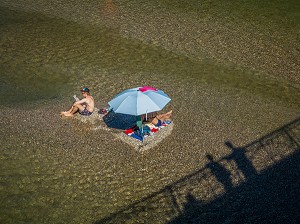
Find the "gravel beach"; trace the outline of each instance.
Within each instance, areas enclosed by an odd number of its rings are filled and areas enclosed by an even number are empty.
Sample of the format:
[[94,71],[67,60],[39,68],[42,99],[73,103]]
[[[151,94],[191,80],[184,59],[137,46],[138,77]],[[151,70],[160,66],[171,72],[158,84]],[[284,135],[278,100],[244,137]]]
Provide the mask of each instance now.
[[[0,0],[1,19],[0,36],[1,101],[0,140],[0,223],[215,223],[235,223],[242,220],[246,223],[280,223],[288,220],[292,223],[299,221],[299,155],[300,143],[299,38],[299,25],[292,22],[297,19],[289,14],[276,14],[278,9],[267,4],[250,8],[248,12],[241,12],[244,6],[240,3],[234,4],[237,10],[230,14],[230,6],[226,4],[204,2],[200,7],[196,1],[182,5],[181,1],[167,5],[168,1],[149,3],[138,1],[127,2],[111,1],[84,1],[79,4],[72,1],[11,1]],[[148,84],[164,91],[173,99],[163,111],[173,110],[172,125],[161,130],[162,138],[144,150],[127,143],[120,138],[121,131],[108,128],[97,115],[92,122],[74,118],[63,118],[59,114],[70,106],[73,94],[79,94],[81,86],[89,86],[99,108],[105,107],[108,100],[123,90]],[[239,158],[233,156],[234,149],[239,149]],[[278,8],[294,11],[278,3]],[[282,210],[281,218],[276,215]]]

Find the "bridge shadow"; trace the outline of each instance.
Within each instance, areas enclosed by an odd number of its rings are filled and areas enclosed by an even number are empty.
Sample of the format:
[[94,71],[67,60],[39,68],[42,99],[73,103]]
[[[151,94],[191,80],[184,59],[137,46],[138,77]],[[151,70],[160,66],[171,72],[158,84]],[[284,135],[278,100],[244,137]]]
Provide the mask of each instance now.
[[235,147],[231,142],[227,141],[223,144],[230,149],[230,154],[216,161],[212,155],[207,155],[208,162],[205,167],[187,175],[173,183],[119,210],[106,217],[95,222],[95,224],[104,223],[167,223],[171,224],[188,223],[216,223],[300,223],[300,118],[291,122],[256,140],[242,147]]
[[300,223],[300,150],[292,155],[284,159],[275,165],[250,180],[227,192],[209,203],[205,203],[195,200],[194,196],[190,195],[183,208],[182,213],[168,223],[170,224],[195,223],[212,223],[216,224],[221,223],[270,223]]

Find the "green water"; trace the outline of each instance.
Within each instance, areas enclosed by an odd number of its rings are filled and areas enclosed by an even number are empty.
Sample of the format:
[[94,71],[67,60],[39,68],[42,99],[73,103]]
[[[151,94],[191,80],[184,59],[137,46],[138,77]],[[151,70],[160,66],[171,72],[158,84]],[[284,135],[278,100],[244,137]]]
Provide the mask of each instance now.
[[[217,158],[227,154],[223,141],[230,139],[238,145],[246,144],[299,116],[300,83],[299,70],[299,29],[300,4],[296,1],[225,1],[117,1],[83,1],[10,1],[0,0],[0,100],[2,117],[1,121],[0,186],[0,223],[93,223],[141,199],[205,165],[205,153],[210,152]],[[107,101],[122,90],[143,85],[150,85],[164,90],[173,99],[169,107],[173,109],[175,126],[172,134],[161,144],[143,155],[115,140],[109,132],[101,131],[96,132],[86,131],[84,124],[62,119],[58,115],[61,110],[67,109],[73,94],[77,94],[82,86],[88,86],[97,101],[97,107],[105,106]],[[127,223],[136,223],[140,217],[151,217],[149,223],[166,223],[176,215],[170,201],[159,198],[152,198],[159,214],[154,216],[144,211],[132,215],[132,219],[121,220]],[[223,192],[216,181],[212,180],[195,190],[195,196],[204,201],[211,200]],[[184,186],[176,193],[179,198],[185,194],[188,186]],[[270,162],[263,156],[261,170]]]
[[[218,63],[211,59],[206,57],[199,60],[193,58],[193,51],[191,54],[173,51],[167,51],[161,46],[155,46],[145,43],[141,40],[129,39],[123,37],[117,28],[111,29],[104,26],[82,25],[63,19],[47,18],[38,13],[24,13],[1,8],[1,52],[3,56],[1,60],[1,102],[7,104],[26,101],[61,97],[77,85],[87,85],[102,88],[98,84],[99,80],[103,81],[103,69],[115,80],[114,86],[122,74],[131,75],[141,74],[146,76],[150,73],[161,74],[165,77],[175,78],[172,76],[190,78],[201,83],[220,86],[231,87],[257,93],[266,96],[278,98],[283,101],[287,101],[295,105],[299,96],[299,91],[287,82],[268,79],[265,73],[259,74],[250,69],[230,64]],[[226,8],[219,17],[231,10],[235,19],[245,16],[245,20],[255,16],[254,11],[244,10],[248,5],[238,4],[234,6],[212,5],[208,3],[205,7],[190,3],[184,4],[178,0],[177,4],[171,4],[167,2],[161,3],[165,8],[168,3],[172,9],[180,12],[187,10],[187,19],[194,11],[190,8],[212,12],[210,11],[219,10],[221,6]],[[290,36],[296,35],[298,31],[296,22],[299,16],[296,12],[297,7],[289,8],[285,6],[285,10],[290,9],[291,13],[283,20],[273,25],[283,29],[281,33],[289,31]],[[263,27],[275,17],[277,8],[274,7],[264,20],[258,20],[263,24],[254,24]],[[259,10],[268,10],[264,4]],[[257,10],[256,4],[254,4],[252,10]],[[290,27],[286,26],[288,18]],[[127,85],[122,88],[131,87]],[[206,12],[206,17],[210,14]]]

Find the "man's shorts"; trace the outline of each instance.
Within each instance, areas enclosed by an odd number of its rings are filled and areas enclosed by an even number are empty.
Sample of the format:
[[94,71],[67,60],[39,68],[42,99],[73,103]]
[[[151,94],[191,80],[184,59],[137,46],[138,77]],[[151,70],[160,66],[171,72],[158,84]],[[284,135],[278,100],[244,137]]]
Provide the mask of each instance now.
[[79,114],[83,115],[84,116],[89,116],[93,113],[89,111],[85,108],[84,110],[79,112]]

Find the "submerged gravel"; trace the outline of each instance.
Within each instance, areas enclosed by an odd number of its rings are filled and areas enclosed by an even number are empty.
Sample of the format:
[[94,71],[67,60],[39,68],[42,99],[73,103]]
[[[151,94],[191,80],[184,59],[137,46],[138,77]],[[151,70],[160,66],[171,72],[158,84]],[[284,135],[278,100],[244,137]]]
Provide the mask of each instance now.
[[[251,162],[257,177],[299,150],[299,121],[290,126],[279,128],[299,117],[299,42],[297,38],[298,27],[292,28],[281,26],[277,31],[278,20],[274,25],[245,19],[220,13],[223,7],[216,11],[209,9],[213,6],[207,1],[200,13],[188,13],[161,5],[136,1],[115,2],[111,5],[112,1],[86,1],[78,3],[71,1],[12,1],[0,0],[1,5],[14,10],[1,9],[8,14],[19,15],[19,10],[30,13],[19,17],[8,18],[9,26],[1,25],[1,30],[5,35],[0,39],[2,56],[1,65],[5,79],[2,92],[13,98],[8,90],[22,92],[19,83],[28,85],[28,89],[50,88],[52,94],[57,92],[66,94],[42,99],[36,92],[32,101],[21,95],[23,103],[10,103],[1,106],[0,135],[0,223],[167,223],[178,217],[183,219],[187,201],[207,203],[220,199],[224,195],[228,197],[222,203],[235,210],[218,216],[219,223],[233,223],[246,217],[251,224],[252,211],[242,199],[234,195],[242,195],[242,186],[249,185],[251,178],[245,174],[235,161],[226,159],[231,153],[225,142],[230,141],[234,146],[246,149],[246,156]],[[77,93],[79,86],[88,85],[95,95],[99,107],[116,94],[125,89],[141,85],[141,82],[162,89],[173,99],[165,110],[173,109],[173,121],[175,125],[161,130],[156,142],[141,147],[138,143],[127,142],[127,137],[118,131],[106,127],[96,113],[91,119],[63,118],[58,114],[69,106],[72,94]],[[196,216],[195,223],[213,223],[221,205],[217,203],[214,212],[205,210],[200,220]],[[209,166],[212,162],[211,157],[223,171],[225,182]],[[285,183],[293,193],[298,191],[298,182],[289,180]],[[264,210],[272,219],[272,205]],[[283,174],[272,178],[283,183]],[[56,82],[64,85],[56,89],[51,88]],[[277,198],[276,191],[267,198]]]

